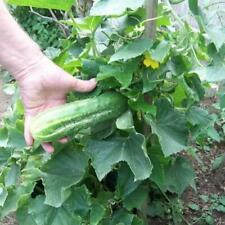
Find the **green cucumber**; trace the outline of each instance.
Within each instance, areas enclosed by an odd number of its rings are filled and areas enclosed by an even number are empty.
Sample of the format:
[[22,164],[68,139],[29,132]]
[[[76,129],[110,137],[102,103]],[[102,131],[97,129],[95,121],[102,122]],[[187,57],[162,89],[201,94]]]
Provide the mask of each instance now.
[[51,142],[58,139],[77,133],[81,130],[89,128],[94,126],[105,121],[118,118],[119,116],[127,110],[127,101],[125,97],[118,93],[113,92],[109,92],[96,97],[65,104],[58,107],[53,108],[43,112],[37,115],[32,121],[31,128],[31,132],[34,139],[38,141],[45,142]]

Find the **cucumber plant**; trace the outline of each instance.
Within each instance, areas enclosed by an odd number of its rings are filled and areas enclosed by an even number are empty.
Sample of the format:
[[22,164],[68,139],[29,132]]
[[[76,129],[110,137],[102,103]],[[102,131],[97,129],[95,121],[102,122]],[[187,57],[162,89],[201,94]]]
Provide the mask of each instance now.
[[[61,50],[51,54],[55,63],[72,75],[83,79],[96,78],[99,85],[94,92],[87,94],[69,93],[67,101],[74,107],[81,102],[96,102],[100,104],[86,106],[78,112],[67,109],[67,105],[56,110],[66,110],[65,114],[52,113],[50,120],[55,118],[56,128],[49,120],[48,113],[43,114],[35,129],[43,128],[49,134],[61,129],[63,135],[69,133],[70,143],[64,144],[54,143],[56,151],[51,155],[45,154],[37,142],[29,152],[23,138],[23,107],[16,91],[13,105],[3,120],[3,125],[0,129],[0,213],[1,219],[12,212],[16,212],[18,222],[22,225],[129,225],[138,225],[151,224],[152,216],[164,217],[174,224],[188,223],[183,216],[178,198],[190,186],[195,189],[195,172],[190,161],[179,153],[183,151],[188,153],[193,142],[201,146],[208,137],[215,138],[217,132],[214,128],[215,118],[207,110],[200,107],[199,102],[204,98],[205,90],[209,83],[224,80],[224,35],[220,27],[210,27],[207,22],[207,18],[203,17],[205,6],[196,0],[189,1],[190,12],[195,16],[200,29],[194,28],[176,14],[169,0],[158,3],[156,18],[147,18],[143,0],[130,0],[118,2],[113,0],[95,0],[88,16],[81,18],[76,18],[69,9],[75,1],[34,1],[30,0],[28,4],[40,7],[68,10],[68,19],[59,22],[71,27],[71,34],[68,39],[63,40]],[[154,40],[145,36],[145,24],[154,19],[157,31]],[[107,92],[116,92],[123,96],[115,101],[113,97],[105,99],[100,97]],[[72,127],[81,122],[81,127],[89,129],[66,131],[65,122]],[[110,105],[112,116],[106,118],[102,113]],[[13,4],[26,5],[27,1],[8,0]],[[214,29],[222,37],[218,41],[211,32]],[[119,113],[118,107],[123,107],[123,100],[128,105]],[[45,118],[49,123],[44,124]],[[92,123],[85,123],[90,119]]]

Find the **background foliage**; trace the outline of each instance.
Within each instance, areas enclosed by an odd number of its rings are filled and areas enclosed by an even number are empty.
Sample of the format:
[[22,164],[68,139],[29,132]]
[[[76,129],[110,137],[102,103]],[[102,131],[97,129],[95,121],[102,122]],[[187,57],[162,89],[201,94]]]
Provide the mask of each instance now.
[[35,12],[43,16],[43,17],[33,13],[30,8],[26,7],[17,7],[15,6],[10,8],[13,15],[17,20],[18,22],[25,30],[33,40],[39,44],[42,48],[43,49],[45,49],[49,47],[59,48],[60,46],[60,41],[64,36],[65,37],[62,31],[57,24],[53,19],[49,11],[45,9],[33,9]]

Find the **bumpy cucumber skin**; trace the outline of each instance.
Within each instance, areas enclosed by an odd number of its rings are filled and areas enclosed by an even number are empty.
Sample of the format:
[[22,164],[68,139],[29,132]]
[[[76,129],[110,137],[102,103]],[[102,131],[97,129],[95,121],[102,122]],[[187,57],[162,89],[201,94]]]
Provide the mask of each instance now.
[[60,138],[65,137],[69,135],[78,133],[79,131],[96,125],[102,122],[109,120],[118,118],[119,116],[127,110],[127,101],[125,97],[118,93],[113,92],[109,92],[93,98],[77,101],[60,106],[46,111],[41,113],[34,118],[32,122],[31,128],[31,132],[34,139],[43,142],[51,142]]

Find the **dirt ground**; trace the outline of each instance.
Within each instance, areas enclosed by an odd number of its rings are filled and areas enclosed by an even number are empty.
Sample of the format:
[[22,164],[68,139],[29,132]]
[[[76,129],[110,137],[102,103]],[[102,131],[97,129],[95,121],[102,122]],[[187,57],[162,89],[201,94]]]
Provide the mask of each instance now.
[[9,215],[11,216],[7,216],[1,223],[0,221],[0,225],[18,225],[18,224],[15,219],[15,216],[13,215]]
[[[225,143],[220,143],[220,144],[213,146],[209,152],[206,152],[203,150],[198,154],[204,165],[199,165],[195,161],[194,166],[196,170],[197,176],[196,180],[197,192],[195,192],[191,189],[187,190],[183,197],[185,204],[195,204],[199,206],[200,210],[196,212],[192,210],[187,208],[185,212],[185,215],[188,221],[192,220],[194,216],[196,218],[202,216],[202,212],[206,212],[210,211],[211,204],[203,201],[199,196],[211,196],[209,195],[225,196],[225,162],[216,170],[212,170],[212,163],[215,158],[223,154],[225,149]],[[219,213],[214,210],[212,214],[215,220],[215,225],[225,225],[225,213]],[[202,224],[196,223],[198,225]]]

